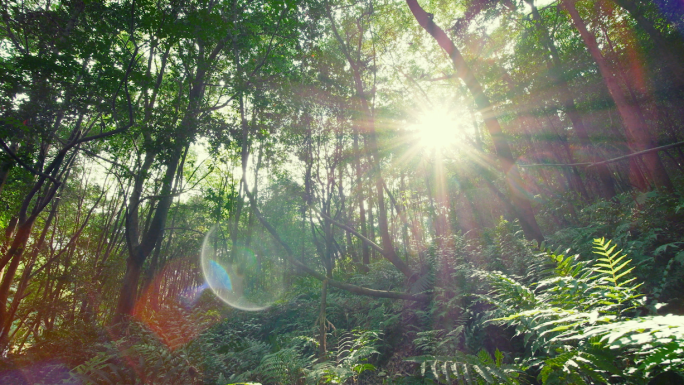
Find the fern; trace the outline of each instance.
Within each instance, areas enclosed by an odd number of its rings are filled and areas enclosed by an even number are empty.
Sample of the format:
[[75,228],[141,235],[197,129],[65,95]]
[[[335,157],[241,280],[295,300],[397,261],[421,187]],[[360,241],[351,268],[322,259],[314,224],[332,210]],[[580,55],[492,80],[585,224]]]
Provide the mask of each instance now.
[[414,294],[423,293],[431,291],[434,287],[435,281],[435,277],[433,271],[429,271],[415,280],[411,285],[409,289],[409,292]]
[[260,365],[254,370],[270,384],[281,384],[286,385],[298,383],[300,379],[305,376],[305,371],[313,364],[314,356],[303,356],[295,345],[264,356]]
[[84,363],[74,368],[70,373],[70,378],[66,379],[64,383],[103,384],[185,383],[190,384],[196,383],[200,380],[199,363],[199,351],[191,345],[185,346],[174,351],[156,341],[145,341],[148,336],[141,333],[145,338],[140,342],[131,345],[126,339],[100,345],[101,351]]
[[566,343],[573,341],[593,340],[594,344],[613,351],[621,351],[631,356],[637,365],[632,370],[632,375],[637,377],[648,378],[659,372],[672,371],[680,371],[684,369],[684,350],[681,346],[684,342],[684,316],[668,315],[664,316],[652,316],[588,327],[580,333],[558,336],[557,340]]
[[605,361],[604,357],[597,356],[591,353],[579,350],[571,350],[545,360],[540,375],[543,384],[580,384],[607,383],[611,373],[617,372],[617,370]]
[[508,308],[519,309],[532,309],[539,305],[539,300],[531,289],[516,280],[501,273],[495,272],[475,272],[476,276],[484,277],[492,287],[492,295],[485,297],[480,297],[488,302],[495,304],[499,308],[504,309]]
[[498,350],[496,350],[494,360],[486,351],[482,350],[476,355],[471,355],[458,352],[454,355],[449,357],[445,357],[428,355],[408,358],[406,361],[420,364],[421,375],[425,376],[428,368],[438,381],[449,383],[456,381],[461,384],[519,384],[520,370],[514,366],[503,364],[503,354]]
[[341,384],[356,378],[364,372],[375,370],[375,366],[368,362],[371,357],[378,354],[374,346],[379,340],[379,333],[374,331],[355,330],[345,333],[339,338],[337,346],[332,355],[335,359],[331,361],[326,361],[315,365],[307,374],[307,379],[311,382],[318,383],[323,380],[326,383],[336,383]]
[[534,290],[498,273],[485,274],[492,287],[492,297],[486,300],[498,307],[497,313],[506,315],[489,321],[515,326],[518,334],[524,337],[525,344],[530,350],[529,358],[522,362],[523,367],[539,369],[539,379],[545,384],[584,384],[609,382],[616,374],[634,383],[644,383],[659,372],[682,369],[682,350],[679,346],[684,342],[684,317],[672,316],[646,317],[635,318],[637,308],[645,308],[645,299],[638,289],[641,285],[632,275],[631,260],[611,242],[602,238],[593,240],[594,252],[598,257],[595,263],[569,262],[570,258],[556,254],[550,255],[556,266],[552,277],[539,282]]

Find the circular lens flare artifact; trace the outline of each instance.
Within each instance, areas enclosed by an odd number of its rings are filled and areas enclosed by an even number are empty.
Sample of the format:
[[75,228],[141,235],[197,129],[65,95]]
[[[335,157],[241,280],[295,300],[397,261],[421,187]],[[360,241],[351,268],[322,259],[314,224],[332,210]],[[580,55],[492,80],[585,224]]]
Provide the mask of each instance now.
[[248,311],[256,311],[266,309],[279,299],[283,291],[283,272],[285,267],[282,260],[278,258],[268,258],[262,255],[258,255],[248,248],[240,247],[233,250],[224,226],[214,225],[204,237],[201,252],[201,264],[206,284],[222,301],[235,308]]

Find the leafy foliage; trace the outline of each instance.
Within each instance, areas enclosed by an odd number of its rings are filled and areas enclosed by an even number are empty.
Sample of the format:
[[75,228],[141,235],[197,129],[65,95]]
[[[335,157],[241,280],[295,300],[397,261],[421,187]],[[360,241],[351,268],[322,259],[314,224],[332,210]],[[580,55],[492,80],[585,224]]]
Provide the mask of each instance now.
[[[634,268],[618,247],[605,239],[595,239],[594,251],[598,258],[594,263],[582,263],[572,266],[567,263],[567,257],[553,254],[548,255],[556,265],[555,276],[539,282],[533,290],[502,274],[484,273],[495,290],[491,303],[497,307],[496,312],[506,316],[492,319],[491,322],[507,324],[516,327],[516,334],[523,337],[530,354],[521,362],[524,367],[539,369],[539,378],[544,384],[606,382],[618,375],[638,383],[645,382],[659,372],[679,369],[679,359],[673,359],[677,353],[672,347],[682,343],[680,326],[684,316],[660,316],[638,317],[645,307],[645,298],[638,290],[640,286],[632,275]],[[636,363],[638,367],[632,367],[630,362]]]

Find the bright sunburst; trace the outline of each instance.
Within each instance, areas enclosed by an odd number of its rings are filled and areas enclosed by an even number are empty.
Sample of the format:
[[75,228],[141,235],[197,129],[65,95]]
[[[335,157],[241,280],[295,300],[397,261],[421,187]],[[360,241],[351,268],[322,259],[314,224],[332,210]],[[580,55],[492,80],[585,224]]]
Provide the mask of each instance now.
[[409,126],[410,130],[416,133],[420,146],[426,149],[442,149],[454,144],[457,134],[459,123],[459,119],[451,112],[445,108],[434,108],[423,112],[418,116],[418,120],[413,124]]

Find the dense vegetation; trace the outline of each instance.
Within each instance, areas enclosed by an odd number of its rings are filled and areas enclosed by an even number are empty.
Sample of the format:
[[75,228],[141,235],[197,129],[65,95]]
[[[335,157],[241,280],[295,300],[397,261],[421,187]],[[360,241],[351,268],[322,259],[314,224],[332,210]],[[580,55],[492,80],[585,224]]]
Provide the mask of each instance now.
[[0,7],[0,383],[21,384],[323,384],[601,384],[675,384],[684,382],[684,196],[684,7],[679,0],[611,0],[501,1],[271,0],[5,0]]

